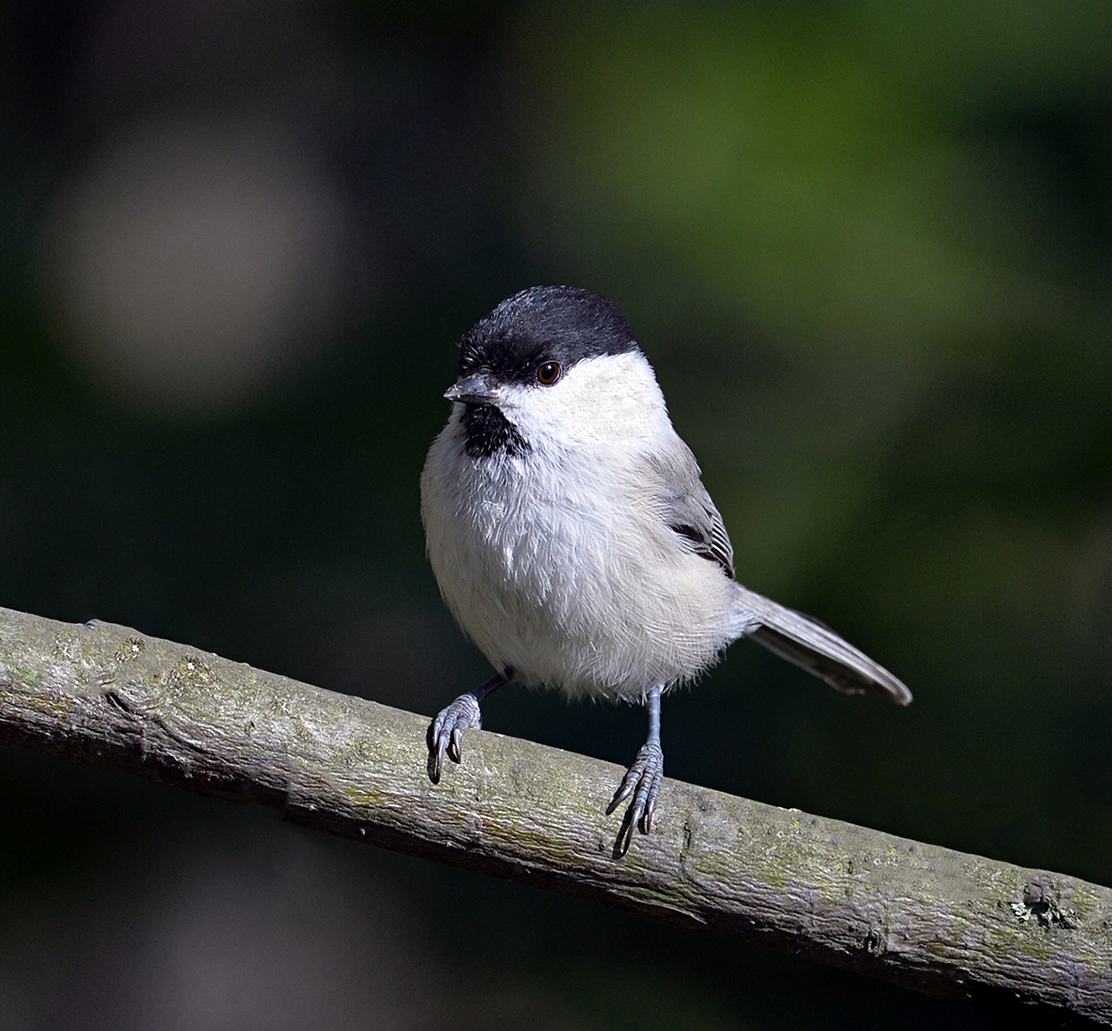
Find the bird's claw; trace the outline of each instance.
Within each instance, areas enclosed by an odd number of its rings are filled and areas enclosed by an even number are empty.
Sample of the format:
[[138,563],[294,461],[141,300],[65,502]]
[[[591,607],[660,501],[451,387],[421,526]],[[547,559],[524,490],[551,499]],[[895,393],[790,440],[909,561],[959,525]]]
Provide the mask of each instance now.
[[445,754],[457,765],[461,760],[461,745],[464,733],[471,728],[480,729],[482,724],[479,704],[473,693],[466,693],[458,697],[439,713],[429,725],[426,735],[428,751],[428,775],[433,784],[439,783]]
[[634,762],[626,773],[606,811],[607,815],[612,814],[620,804],[632,795],[632,800],[624,815],[615,848],[618,855],[624,855],[630,846],[634,827],[638,825],[642,834],[650,833],[653,813],[663,780],[663,754],[660,745],[654,742],[647,742],[640,750]]

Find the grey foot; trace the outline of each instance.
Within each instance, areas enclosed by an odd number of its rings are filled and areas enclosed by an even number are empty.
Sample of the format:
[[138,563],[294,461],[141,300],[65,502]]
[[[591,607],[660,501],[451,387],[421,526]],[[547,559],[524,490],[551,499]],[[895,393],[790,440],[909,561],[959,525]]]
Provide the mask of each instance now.
[[445,752],[452,761],[457,763],[461,762],[461,744],[464,733],[471,728],[480,729],[482,724],[479,703],[473,693],[467,693],[458,697],[439,713],[429,726],[426,736],[428,751],[428,775],[433,784],[439,783]]
[[647,742],[640,750],[634,762],[625,775],[606,811],[607,815],[613,813],[621,803],[632,795],[632,800],[624,816],[615,849],[619,855],[624,855],[630,845],[634,827],[638,825],[643,835],[650,832],[652,818],[663,780],[663,754],[660,745],[654,742]]

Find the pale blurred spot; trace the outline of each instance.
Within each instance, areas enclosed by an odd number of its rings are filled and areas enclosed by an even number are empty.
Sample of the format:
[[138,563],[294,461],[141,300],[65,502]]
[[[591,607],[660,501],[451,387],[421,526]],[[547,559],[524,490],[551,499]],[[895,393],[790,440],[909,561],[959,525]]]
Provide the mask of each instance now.
[[45,233],[42,265],[48,300],[58,317],[70,352],[108,394],[143,408],[173,415],[218,416],[254,398],[319,355],[341,312],[344,245],[343,208],[325,173],[282,133],[259,129],[247,123],[181,119],[133,126],[86,162],[56,197]]
[[17,1027],[48,1031],[312,1031],[421,1031],[434,1025],[446,977],[425,946],[427,932],[410,909],[408,896],[364,858],[312,835],[296,832],[273,821],[251,821],[246,829],[168,840],[151,851],[138,847],[79,876],[69,894],[7,919],[0,943],[0,1028]]
[[368,883],[368,870],[310,837],[297,838],[270,827],[257,844],[270,853],[261,859],[248,854],[206,861],[194,855],[194,869],[182,871],[148,914],[148,972],[139,1008],[145,1027],[195,1031],[257,1028],[261,1031],[381,1028],[385,1031],[412,1031],[427,1026],[437,971],[421,958],[414,929],[407,925],[400,907],[382,891],[388,885]]

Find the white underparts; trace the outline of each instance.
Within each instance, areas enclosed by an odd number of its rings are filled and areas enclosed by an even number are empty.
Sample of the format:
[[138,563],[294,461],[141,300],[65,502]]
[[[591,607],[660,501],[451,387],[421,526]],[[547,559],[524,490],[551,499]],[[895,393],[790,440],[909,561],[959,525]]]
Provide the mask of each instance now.
[[430,559],[444,598],[461,626],[497,670],[512,668],[516,679],[528,685],[560,688],[569,695],[640,699],[655,685],[673,686],[692,678],[714,661],[724,647],[750,628],[737,610],[736,586],[719,564],[693,552],[663,517],[661,500],[669,488],[652,457],[672,447],[693,458],[673,430],[650,366],[640,353],[586,359],[574,365],[554,387],[503,387],[502,409],[530,446],[525,455],[466,456],[460,404],[430,450],[422,479],[422,508]]

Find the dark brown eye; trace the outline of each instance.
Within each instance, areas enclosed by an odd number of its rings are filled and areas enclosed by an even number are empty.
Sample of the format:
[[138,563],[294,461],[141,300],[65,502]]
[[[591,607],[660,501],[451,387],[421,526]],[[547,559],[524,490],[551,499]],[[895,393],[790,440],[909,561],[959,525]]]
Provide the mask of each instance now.
[[538,367],[536,373],[537,381],[543,385],[553,385],[559,378],[562,370],[560,364],[556,362],[546,362]]

